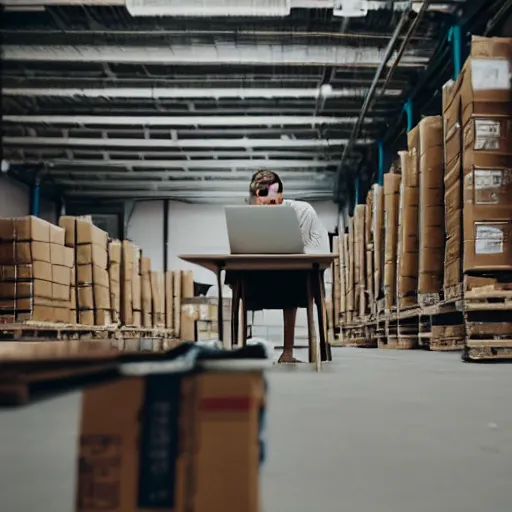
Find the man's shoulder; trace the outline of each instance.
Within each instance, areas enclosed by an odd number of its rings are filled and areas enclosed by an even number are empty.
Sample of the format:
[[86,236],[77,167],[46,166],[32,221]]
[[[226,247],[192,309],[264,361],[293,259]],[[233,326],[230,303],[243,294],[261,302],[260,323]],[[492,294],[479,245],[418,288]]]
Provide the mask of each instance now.
[[297,210],[298,211],[306,213],[311,213],[316,214],[316,212],[311,204],[307,202],[298,200],[285,200],[284,199],[283,204],[291,206]]

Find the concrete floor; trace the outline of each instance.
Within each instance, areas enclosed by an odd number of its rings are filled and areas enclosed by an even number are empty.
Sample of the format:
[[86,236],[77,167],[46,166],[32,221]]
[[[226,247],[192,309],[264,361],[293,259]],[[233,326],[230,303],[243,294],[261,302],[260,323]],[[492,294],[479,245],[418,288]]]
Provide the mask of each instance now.
[[[268,439],[268,459],[263,470],[263,512],[505,512],[512,511],[512,365],[471,365],[462,363],[458,354],[446,354],[334,349],[334,360],[319,374],[312,372],[308,365],[284,368],[269,372],[270,393]],[[79,394],[74,394],[13,412],[0,412],[0,511],[8,512],[71,512],[73,508],[73,481]]]
[[512,508],[512,365],[478,365],[461,363],[460,354],[447,354],[347,349],[334,349],[332,363],[320,374],[288,371],[269,374],[271,392],[268,460],[263,472],[264,512],[481,512],[486,510],[509,512]]

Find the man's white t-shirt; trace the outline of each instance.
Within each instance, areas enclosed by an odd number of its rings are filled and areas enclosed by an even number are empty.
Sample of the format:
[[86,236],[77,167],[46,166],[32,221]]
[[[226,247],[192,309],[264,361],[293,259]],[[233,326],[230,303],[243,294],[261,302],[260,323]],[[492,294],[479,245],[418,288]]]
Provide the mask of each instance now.
[[[291,206],[295,211],[298,218],[303,240],[305,253],[314,254],[330,254],[330,249],[328,231],[320,220],[315,210],[309,203],[302,201],[288,200],[284,200],[283,204]],[[326,296],[330,298],[332,287],[332,274],[330,266],[324,273],[324,280],[326,288]]]

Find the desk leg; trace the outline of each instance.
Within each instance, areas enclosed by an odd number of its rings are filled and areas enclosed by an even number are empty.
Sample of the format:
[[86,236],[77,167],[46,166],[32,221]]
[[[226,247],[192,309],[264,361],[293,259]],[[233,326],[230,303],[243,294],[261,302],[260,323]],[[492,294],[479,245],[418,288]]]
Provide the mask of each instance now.
[[322,275],[319,272],[319,277],[321,289],[321,295],[324,313],[325,323],[326,329],[325,333],[326,339],[326,343],[327,361],[332,361],[332,356],[331,345],[329,341],[328,331],[329,327],[334,327],[328,325],[328,320],[326,306],[326,296],[325,283]]
[[244,348],[247,344],[247,311],[246,290],[246,286],[245,281],[242,280],[240,284],[240,292],[242,304],[242,345]]
[[226,348],[225,341],[224,343],[223,307],[222,279],[222,267],[217,267],[217,275],[218,297],[218,311],[217,315],[218,329],[219,342]]
[[307,313],[308,335],[308,357],[310,363],[315,363],[318,369],[320,363],[319,358],[319,353],[317,345],[317,341],[314,318],[314,277],[312,273],[308,271],[307,278]]
[[317,313],[319,328],[320,350],[321,361],[328,361],[327,340],[327,329],[326,325],[327,321],[326,314],[325,303],[323,295],[322,276],[320,271],[316,270],[314,273],[314,282],[315,300],[317,308]]
[[237,279],[233,287],[233,294],[231,316],[231,348],[237,348],[239,339],[239,328],[240,294],[240,283]]

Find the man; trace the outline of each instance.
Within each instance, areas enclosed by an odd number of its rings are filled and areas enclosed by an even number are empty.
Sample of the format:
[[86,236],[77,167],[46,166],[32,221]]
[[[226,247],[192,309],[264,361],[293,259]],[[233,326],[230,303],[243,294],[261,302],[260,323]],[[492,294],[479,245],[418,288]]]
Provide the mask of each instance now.
[[[283,183],[276,172],[262,170],[255,173],[251,179],[249,204],[258,205],[278,205],[283,204],[291,206],[295,211],[298,218],[306,253],[330,253],[330,247],[328,233],[318,217],[314,209],[308,202],[289,200],[283,199]],[[279,359],[279,363],[291,363],[300,362],[293,357],[294,335],[297,312],[297,308],[289,308],[284,310],[284,350]]]

